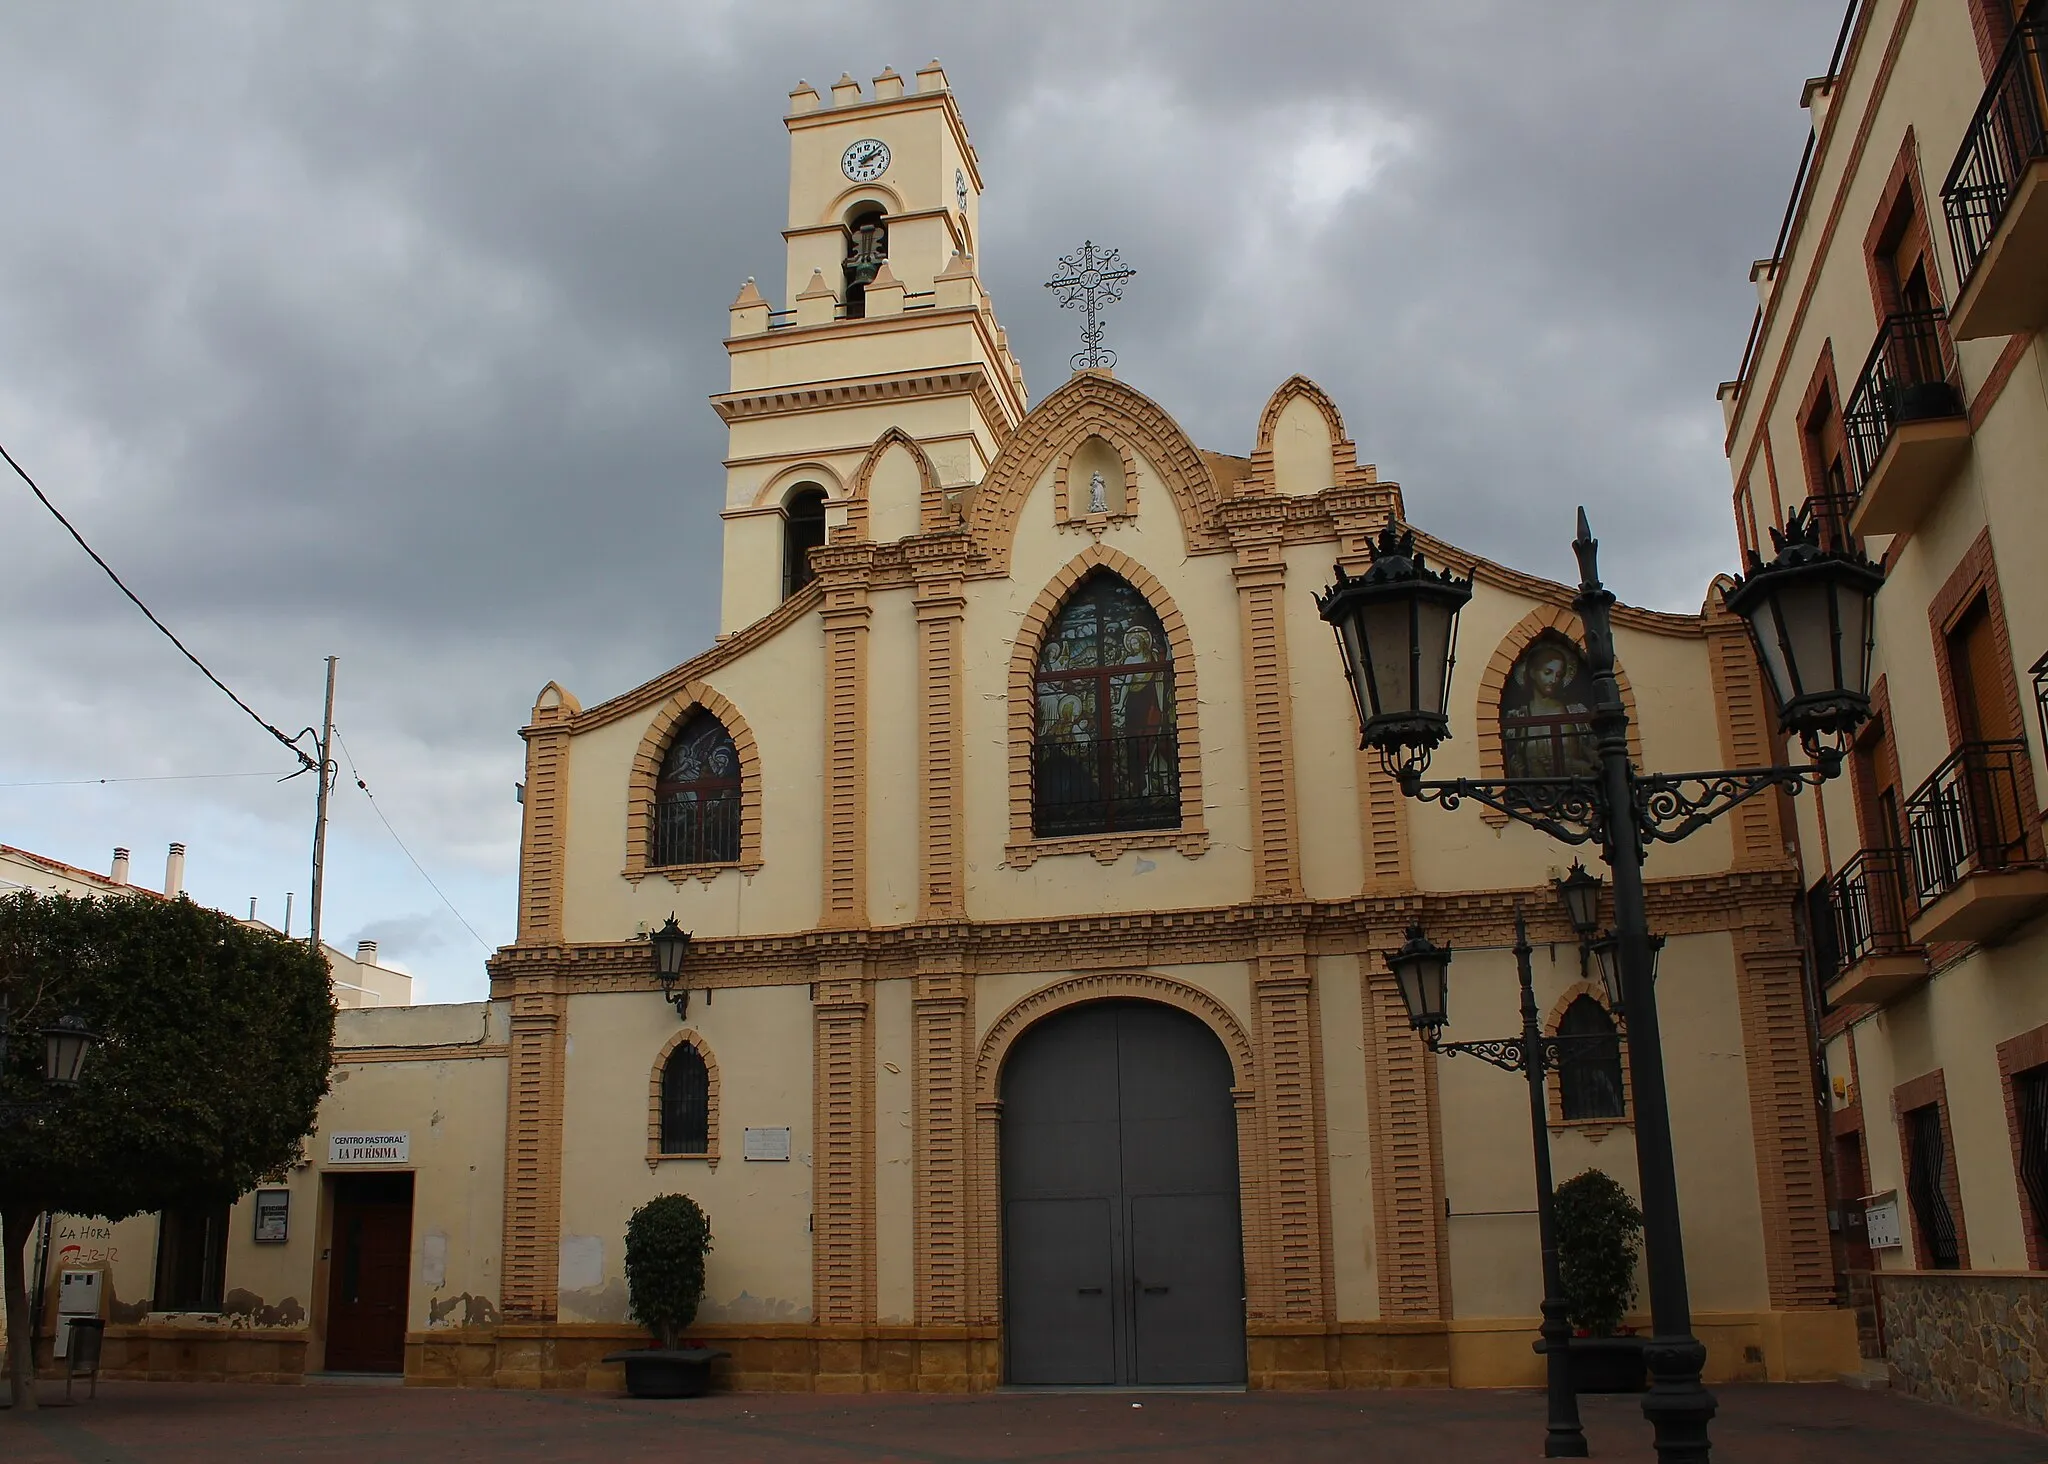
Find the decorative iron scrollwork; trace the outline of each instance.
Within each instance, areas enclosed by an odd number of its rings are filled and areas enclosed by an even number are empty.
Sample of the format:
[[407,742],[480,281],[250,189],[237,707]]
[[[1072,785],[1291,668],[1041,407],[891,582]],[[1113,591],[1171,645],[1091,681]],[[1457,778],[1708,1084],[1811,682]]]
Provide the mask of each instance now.
[[1426,782],[1417,775],[1402,778],[1402,790],[1407,797],[1453,809],[1468,799],[1499,811],[1519,822],[1535,827],[1568,844],[1604,843],[1607,821],[1605,799],[1597,779],[1585,776],[1488,780],[1462,779]]

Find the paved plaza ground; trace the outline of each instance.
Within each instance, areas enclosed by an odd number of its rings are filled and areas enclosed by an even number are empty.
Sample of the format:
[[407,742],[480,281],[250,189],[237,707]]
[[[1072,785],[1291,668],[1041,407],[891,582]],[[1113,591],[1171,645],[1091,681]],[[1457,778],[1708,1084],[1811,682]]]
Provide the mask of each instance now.
[[[1004,1392],[981,1396],[732,1394],[660,1404],[598,1395],[432,1390],[317,1382],[304,1386],[108,1383],[96,1401],[0,1415],[0,1459],[10,1464],[168,1464],[206,1460],[583,1460],[774,1461],[778,1464],[864,1464],[1113,1460],[1381,1464],[1471,1464],[1539,1456],[1543,1400],[1531,1393],[1470,1391],[1058,1394]],[[1749,1386],[1721,1389],[1716,1456],[1733,1464],[1965,1464],[2037,1464],[2048,1459],[2048,1439],[1893,1395],[1829,1386]],[[1634,1398],[1587,1398],[1583,1410],[1595,1458],[1652,1460],[1648,1430]]]

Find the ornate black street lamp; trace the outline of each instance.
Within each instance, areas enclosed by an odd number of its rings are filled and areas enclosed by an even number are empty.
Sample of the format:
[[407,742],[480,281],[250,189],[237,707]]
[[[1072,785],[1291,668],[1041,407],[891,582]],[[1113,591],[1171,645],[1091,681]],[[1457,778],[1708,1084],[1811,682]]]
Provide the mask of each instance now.
[[[40,1030],[44,1041],[44,1062],[41,1076],[48,1096],[29,1100],[0,1100],[0,1123],[11,1126],[53,1111],[68,1092],[76,1087],[84,1062],[99,1037],[88,1029],[82,1018],[67,1014]],[[11,1025],[11,1001],[0,997],[0,1076],[6,1072]]]
[[1540,1349],[1546,1358],[1548,1417],[1544,1458],[1588,1456],[1570,1371],[1571,1328],[1563,1292],[1556,1236],[1546,1088],[1546,1073],[1561,1068],[1573,1045],[1610,1043],[1614,1039],[1598,1034],[1546,1036],[1541,1031],[1533,989],[1531,954],[1523,913],[1517,908],[1515,947],[1521,1000],[1522,1034],[1513,1039],[1460,1042],[1442,1042],[1440,1035],[1447,1018],[1447,970],[1453,952],[1430,942],[1419,925],[1409,927],[1407,944],[1384,958],[1395,976],[1411,1021],[1431,1053],[1474,1056],[1504,1070],[1523,1073],[1528,1083],[1544,1296],[1541,1303]]
[[654,971],[665,998],[675,1009],[679,1020],[687,1020],[690,991],[686,988],[678,991],[677,986],[691,940],[690,933],[680,928],[673,912],[663,927],[647,936],[653,949]]
[[1726,599],[1748,624],[1776,698],[1781,729],[1800,738],[1815,764],[1677,774],[1641,774],[1629,762],[1627,712],[1616,680],[1611,613],[1614,598],[1597,577],[1597,543],[1580,508],[1574,545],[1581,573],[1577,609],[1594,693],[1590,722],[1601,766],[1597,774],[1423,782],[1430,754],[1449,733],[1447,709],[1457,611],[1470,595],[1470,581],[1423,569],[1412,530],[1390,524],[1371,547],[1372,569],[1356,581],[1344,575],[1318,602],[1335,629],[1361,720],[1361,746],[1373,746],[1406,796],[1454,808],[1469,798],[1571,845],[1597,844],[1612,876],[1618,973],[1626,1014],[1653,1327],[1644,1355],[1653,1381],[1644,1402],[1662,1464],[1707,1460],[1714,1400],[1700,1380],[1706,1350],[1693,1335],[1641,868],[1651,843],[1679,841],[1756,795],[1776,788],[1792,793],[1838,774],[1850,735],[1867,717],[1871,603],[1883,576],[1860,552],[1822,549],[1810,515],[1800,514],[1775,538],[1777,555],[1769,564],[1755,559]]

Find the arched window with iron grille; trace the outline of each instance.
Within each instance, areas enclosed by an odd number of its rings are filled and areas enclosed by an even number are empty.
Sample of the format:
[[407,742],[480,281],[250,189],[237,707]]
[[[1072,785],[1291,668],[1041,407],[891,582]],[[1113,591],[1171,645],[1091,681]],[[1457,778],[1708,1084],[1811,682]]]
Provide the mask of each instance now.
[[741,767],[730,733],[712,713],[699,708],[684,723],[669,746],[657,780],[650,857],[656,867],[737,862],[739,855],[741,807]]
[[1612,1018],[1600,1003],[1586,994],[1572,1000],[1558,1023],[1557,1036],[1584,1039],[1570,1043],[1561,1054],[1560,1091],[1562,1112],[1565,1120],[1625,1118],[1624,1084],[1618,1035]]
[[1036,724],[1033,791],[1034,831],[1039,838],[1178,827],[1181,821],[1180,776],[1171,647],[1155,610],[1133,586],[1112,572],[1098,569],[1074,590],[1049,629],[1039,651],[1035,680]]
[[710,1128],[709,1071],[703,1055],[687,1040],[676,1045],[664,1065],[661,1082],[661,1152],[665,1154],[702,1154],[708,1152]]

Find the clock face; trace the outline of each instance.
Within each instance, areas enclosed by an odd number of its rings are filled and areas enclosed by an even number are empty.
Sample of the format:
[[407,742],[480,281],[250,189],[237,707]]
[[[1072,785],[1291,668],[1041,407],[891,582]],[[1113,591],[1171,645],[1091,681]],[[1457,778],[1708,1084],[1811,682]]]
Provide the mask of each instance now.
[[885,143],[877,139],[868,138],[855,141],[846,148],[842,156],[842,170],[849,179],[857,182],[874,180],[885,172],[891,160],[890,150]]
[[959,209],[964,214],[967,208],[967,186],[964,174],[961,170],[956,169],[955,181],[956,197]]

